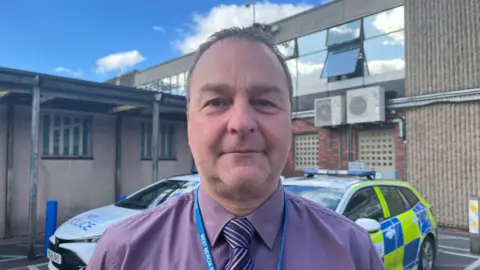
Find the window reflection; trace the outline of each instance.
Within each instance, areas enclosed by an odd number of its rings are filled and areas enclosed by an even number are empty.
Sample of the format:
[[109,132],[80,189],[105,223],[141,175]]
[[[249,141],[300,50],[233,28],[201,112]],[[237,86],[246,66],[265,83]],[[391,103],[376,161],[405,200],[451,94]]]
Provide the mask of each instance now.
[[359,20],[351,22],[345,24],[328,29],[327,44],[328,46],[340,44],[346,42],[351,41],[360,37],[361,22],[362,21]]
[[287,41],[276,45],[279,51],[283,56],[285,59],[289,59],[296,56],[297,52],[296,47],[296,41],[294,38],[293,40]]
[[351,47],[347,49],[338,50],[334,51],[330,51],[328,55],[325,67],[323,70],[322,77],[325,78],[336,76],[346,75],[355,72],[357,64],[358,56],[360,51],[360,47]]
[[291,60],[287,60],[286,63],[289,69],[292,79],[294,94],[293,92],[294,96],[296,94],[297,86],[297,59],[289,59]]
[[404,55],[404,44],[403,42],[404,30],[389,34],[366,40],[364,43],[365,59],[367,64],[368,72],[365,74],[373,75],[403,70],[405,66]]
[[326,49],[326,30],[322,31],[311,34],[301,37],[299,37],[297,41],[298,51],[300,56]]
[[364,18],[364,34],[366,39],[384,34],[393,32],[404,29],[404,8],[405,7],[402,6],[386,11]]
[[326,79],[322,79],[321,76],[325,61],[327,53],[327,51],[323,51],[321,52],[312,54],[298,58],[297,70],[298,82],[298,87],[297,92],[299,95],[308,93],[315,92],[315,87],[322,83],[326,83]]

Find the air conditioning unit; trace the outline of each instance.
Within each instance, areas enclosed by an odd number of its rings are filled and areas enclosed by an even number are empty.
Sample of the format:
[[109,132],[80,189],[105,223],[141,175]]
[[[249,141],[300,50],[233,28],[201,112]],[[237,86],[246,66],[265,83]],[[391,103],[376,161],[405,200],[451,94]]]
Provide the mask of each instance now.
[[345,96],[334,96],[332,97],[322,98],[314,100],[315,125],[317,127],[335,126],[345,124]]
[[346,95],[347,123],[349,124],[362,123],[377,122],[381,122],[385,121],[385,91],[383,87],[379,86],[370,87],[347,91]]

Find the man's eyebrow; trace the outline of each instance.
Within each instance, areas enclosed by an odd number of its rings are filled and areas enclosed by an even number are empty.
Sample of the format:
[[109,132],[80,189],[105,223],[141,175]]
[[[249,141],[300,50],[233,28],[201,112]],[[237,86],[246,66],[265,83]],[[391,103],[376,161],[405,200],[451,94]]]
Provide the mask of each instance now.
[[225,95],[232,92],[231,87],[227,86],[229,85],[218,83],[210,83],[203,85],[200,89],[200,94],[202,95],[206,93],[214,93],[222,95]]
[[271,84],[273,85],[267,84],[260,84],[256,85],[252,85],[248,87],[248,92],[252,95],[256,96],[268,94],[272,93],[275,94],[281,94],[285,91],[282,91],[278,86]]

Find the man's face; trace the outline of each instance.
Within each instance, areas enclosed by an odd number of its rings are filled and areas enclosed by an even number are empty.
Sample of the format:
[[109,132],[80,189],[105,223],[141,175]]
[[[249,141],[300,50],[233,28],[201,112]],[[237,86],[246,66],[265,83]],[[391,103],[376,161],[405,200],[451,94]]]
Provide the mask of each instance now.
[[188,134],[191,150],[203,182],[216,191],[225,194],[240,193],[260,194],[278,183],[279,177],[287,160],[291,145],[291,102],[285,73],[274,53],[261,43],[234,38],[228,38],[213,45],[201,57],[192,75],[189,94],[190,100],[188,108]]

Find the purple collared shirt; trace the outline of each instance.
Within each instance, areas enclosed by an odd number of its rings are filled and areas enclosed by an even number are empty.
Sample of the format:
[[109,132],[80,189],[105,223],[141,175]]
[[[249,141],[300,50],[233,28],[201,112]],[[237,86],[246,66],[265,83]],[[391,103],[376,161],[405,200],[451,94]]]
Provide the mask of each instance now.
[[[199,238],[194,211],[195,190],[167,201],[159,206],[122,221],[106,230],[99,242],[94,254],[87,266],[87,270],[165,270],[169,269],[182,270],[196,270],[207,269]],[[286,192],[289,207],[282,263],[282,270],[308,270],[312,269],[345,270],[379,270],[384,269],[382,261],[368,233],[347,218],[299,196]],[[284,203],[284,190],[280,184],[277,189],[267,201],[247,217],[257,231],[250,248],[255,269],[264,270],[277,270],[281,240]],[[229,247],[222,233],[223,226],[231,219],[235,217],[211,198],[200,187],[199,196],[199,203],[208,239],[212,247],[212,255],[216,269],[224,269],[229,257]]]

